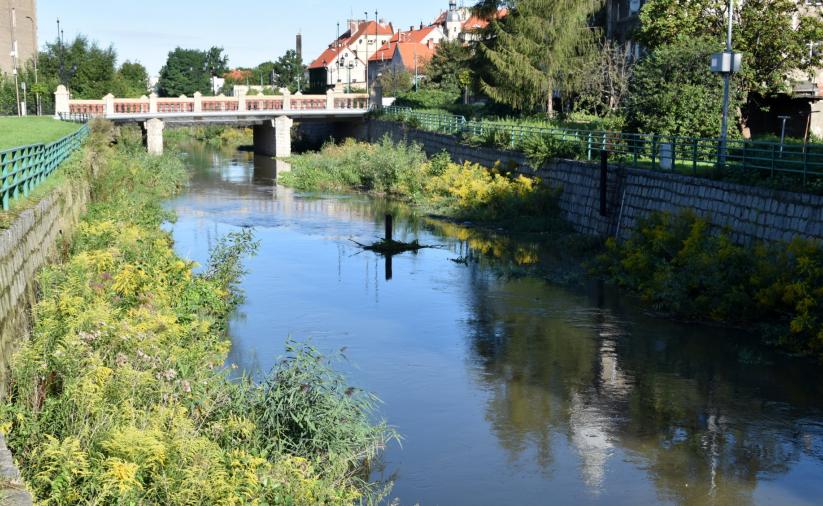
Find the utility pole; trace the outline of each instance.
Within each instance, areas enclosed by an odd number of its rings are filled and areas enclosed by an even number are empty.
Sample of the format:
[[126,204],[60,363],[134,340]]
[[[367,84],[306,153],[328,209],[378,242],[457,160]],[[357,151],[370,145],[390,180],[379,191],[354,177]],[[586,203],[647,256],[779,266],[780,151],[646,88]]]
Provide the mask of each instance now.
[[[367,90],[368,95],[369,81],[369,70],[368,66],[369,56],[369,48],[368,33],[366,32],[366,39],[365,64],[365,86]],[[366,25],[366,31],[369,17],[368,11],[364,11],[364,17]],[[374,33],[377,34],[377,26]],[[376,39],[375,42],[376,45]]]
[[18,46],[16,38],[16,9],[12,7],[10,9],[11,24],[10,28],[11,32],[11,37],[12,47],[11,52],[13,69],[12,72],[14,76],[17,112],[18,116],[23,116],[21,109],[19,88],[18,65]]
[[42,113],[38,82],[38,63],[39,49],[37,46],[37,28],[35,20],[32,16],[25,16],[32,23],[32,39],[34,54],[35,93],[36,99],[36,113],[39,117]]
[[[731,70],[724,73],[724,85],[723,106],[721,130],[721,156],[725,162],[727,145],[728,125],[728,113],[730,97],[730,84]],[[728,19],[726,43],[726,53],[732,53],[732,34],[733,12],[732,10],[733,0],[728,0]]]

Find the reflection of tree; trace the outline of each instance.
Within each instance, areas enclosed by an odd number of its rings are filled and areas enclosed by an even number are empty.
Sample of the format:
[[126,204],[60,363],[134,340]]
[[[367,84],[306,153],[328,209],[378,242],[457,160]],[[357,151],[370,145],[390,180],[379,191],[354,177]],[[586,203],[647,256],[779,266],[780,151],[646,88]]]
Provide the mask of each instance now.
[[473,317],[467,322],[474,376],[490,394],[486,418],[501,445],[515,461],[534,452],[539,466],[549,472],[552,466],[552,434],[562,435],[577,450],[582,481],[595,492],[602,486],[606,465],[617,447],[629,454],[657,487],[661,499],[684,504],[751,502],[758,478],[786,473],[803,453],[820,458],[813,449],[823,447],[823,436],[796,420],[819,413],[821,387],[803,379],[815,376],[809,368],[799,375],[797,362],[776,360],[771,363],[743,361],[740,356],[760,356],[748,343],[736,341],[731,332],[684,326],[632,315],[632,333],[606,309],[593,309],[585,299],[531,278],[509,279],[492,276],[480,266],[473,263],[467,292]]
[[545,299],[548,295],[542,282],[529,279],[508,282],[506,294],[492,293],[500,284],[477,271],[470,288],[474,299],[474,317],[469,323],[470,343],[481,365],[480,380],[488,384],[491,394],[487,417],[500,442],[510,453],[511,459],[516,459],[528,448],[534,446],[542,467],[547,467],[551,461],[551,434],[568,426],[569,399],[569,385],[591,383],[595,371],[592,362],[594,341],[578,328],[568,332],[561,320],[545,317],[544,313],[535,310],[535,300]]

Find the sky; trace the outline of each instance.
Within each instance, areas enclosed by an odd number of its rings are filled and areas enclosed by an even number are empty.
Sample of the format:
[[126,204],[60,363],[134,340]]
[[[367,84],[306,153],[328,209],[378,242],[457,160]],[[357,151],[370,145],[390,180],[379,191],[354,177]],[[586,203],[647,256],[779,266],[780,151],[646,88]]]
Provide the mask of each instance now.
[[37,0],[39,45],[56,39],[58,18],[67,41],[82,33],[103,45],[114,44],[120,62],[127,60],[138,61],[147,67],[150,75],[158,74],[169,52],[176,47],[206,49],[212,46],[221,46],[226,50],[232,67],[251,67],[267,60],[273,60],[295,46],[295,35],[302,31],[304,60],[309,63],[335,38],[338,20],[342,28],[351,16],[363,18],[366,10],[372,19],[377,8],[379,17],[392,22],[396,28],[408,29],[411,24],[430,23],[442,11],[448,9],[448,0],[351,0],[347,1],[331,0],[111,0]]

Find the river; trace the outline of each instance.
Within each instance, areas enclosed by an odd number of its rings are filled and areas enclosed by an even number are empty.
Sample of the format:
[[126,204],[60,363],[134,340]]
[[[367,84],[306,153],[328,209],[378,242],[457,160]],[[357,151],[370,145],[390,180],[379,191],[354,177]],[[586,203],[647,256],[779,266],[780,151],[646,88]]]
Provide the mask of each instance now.
[[[402,445],[391,444],[372,478],[396,481],[391,496],[404,505],[605,504],[820,504],[823,499],[823,382],[816,367],[760,347],[745,333],[665,321],[648,316],[630,300],[595,283],[559,284],[539,272],[572,273],[556,257],[551,244],[530,244],[430,221],[400,206],[359,196],[301,194],[275,184],[275,161],[246,152],[224,152],[194,145],[187,150],[193,181],[184,194],[168,204],[179,216],[171,228],[179,254],[203,263],[216,238],[239,227],[253,227],[261,245],[258,255],[247,262],[248,274],[241,284],[247,298],[230,322],[231,352],[227,366],[260,377],[282,356],[287,338],[309,340],[326,353],[344,349],[348,361],[340,364],[353,383],[373,392],[384,401],[379,412],[403,435]],[[383,235],[383,216],[388,210],[396,215],[395,237],[439,247],[395,256],[389,265],[381,256],[362,251],[351,241],[367,242]]]

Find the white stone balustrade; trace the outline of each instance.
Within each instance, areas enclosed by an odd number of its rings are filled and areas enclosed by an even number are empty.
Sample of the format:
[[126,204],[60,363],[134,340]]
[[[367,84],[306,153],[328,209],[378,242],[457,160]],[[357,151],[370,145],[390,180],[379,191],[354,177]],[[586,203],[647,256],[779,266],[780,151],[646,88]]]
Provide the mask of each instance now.
[[219,96],[205,96],[197,91],[191,98],[184,95],[177,97],[158,97],[155,93],[137,98],[116,98],[112,94],[108,94],[100,100],[85,100],[71,99],[67,90],[61,84],[55,93],[55,114],[86,114],[92,116],[116,117],[121,115],[154,113],[161,114],[175,113],[277,111],[342,110],[367,109],[369,105],[369,96],[365,94],[339,92],[332,89],[324,95],[306,95],[299,93],[292,94],[285,90],[279,95],[248,95],[242,92],[238,97]]

